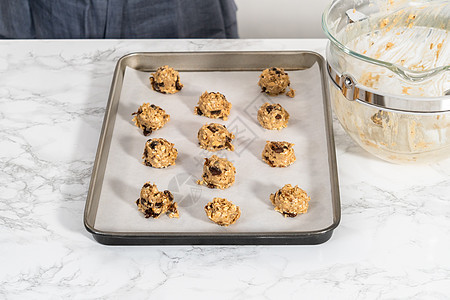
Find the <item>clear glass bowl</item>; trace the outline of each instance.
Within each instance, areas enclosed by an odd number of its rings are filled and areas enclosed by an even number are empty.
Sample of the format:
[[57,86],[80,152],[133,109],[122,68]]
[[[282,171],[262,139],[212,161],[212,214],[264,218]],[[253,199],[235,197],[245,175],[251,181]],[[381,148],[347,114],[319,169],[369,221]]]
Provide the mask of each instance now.
[[[364,149],[382,159],[397,163],[416,162],[431,162],[450,157],[450,99],[446,94],[450,87],[450,34],[450,4],[448,0],[421,1],[367,0],[336,0],[331,3],[323,14],[323,28],[330,41],[327,48],[327,58],[330,74],[331,98],[334,111],[346,132]],[[347,78],[351,78],[352,93],[348,92],[345,82]]]

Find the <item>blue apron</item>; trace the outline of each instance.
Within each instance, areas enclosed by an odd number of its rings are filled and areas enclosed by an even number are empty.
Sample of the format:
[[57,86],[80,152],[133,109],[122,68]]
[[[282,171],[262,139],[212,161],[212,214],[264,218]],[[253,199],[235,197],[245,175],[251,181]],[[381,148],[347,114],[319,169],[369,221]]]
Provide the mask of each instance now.
[[0,38],[10,38],[29,39],[33,38],[46,39],[107,38],[237,38],[236,6],[233,0],[0,0]]

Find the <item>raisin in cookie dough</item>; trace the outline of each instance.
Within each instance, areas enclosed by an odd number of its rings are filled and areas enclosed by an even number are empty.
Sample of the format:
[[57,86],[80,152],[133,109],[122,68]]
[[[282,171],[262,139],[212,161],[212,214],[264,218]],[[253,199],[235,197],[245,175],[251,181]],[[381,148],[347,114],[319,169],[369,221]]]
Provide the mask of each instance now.
[[291,184],[287,184],[275,193],[270,195],[270,200],[274,206],[274,210],[279,212],[286,217],[294,217],[300,214],[306,213],[308,209],[310,198],[305,191],[298,187],[297,185],[293,188]]
[[232,151],[234,151],[234,147],[231,143],[235,136],[227,130],[225,126],[220,124],[214,123],[206,124],[202,126],[198,132],[198,136],[199,144],[201,148],[209,151],[216,151],[220,150],[225,149]]
[[205,91],[200,97],[198,102],[198,106],[195,108],[194,113],[201,116],[205,116],[209,118],[220,118],[224,120],[227,120],[231,110],[232,104],[228,102],[223,94],[216,92],[209,92]]
[[225,189],[231,186],[235,181],[235,176],[236,170],[232,163],[226,159],[214,155],[209,158],[205,158],[205,162],[203,167],[203,171],[202,180],[198,180],[197,184],[201,185],[205,185],[209,188],[214,188]]
[[276,104],[264,103],[258,111],[257,118],[261,126],[266,129],[273,130],[280,130],[283,128],[287,127],[289,119],[289,114],[280,104]]
[[[263,71],[260,76],[260,81],[259,79],[258,85],[261,87],[262,91],[271,96],[274,96],[285,93],[287,87],[290,86],[290,80],[288,74],[281,68],[272,67],[264,70]],[[291,90],[286,94],[290,97],[295,96],[295,90]]]
[[148,182],[143,185],[140,194],[140,198],[136,202],[139,211],[143,212],[146,218],[152,217],[153,218],[157,218],[161,215],[167,213],[170,218],[178,218],[179,216],[177,203],[173,201],[174,197],[170,191],[166,190],[162,192],[158,191],[156,184],[151,184]]
[[177,157],[178,153],[177,149],[173,147],[175,145],[162,138],[154,138],[150,139],[146,142],[144,152],[142,157],[146,166],[157,168],[165,168],[171,165],[175,165],[175,161]]
[[183,86],[180,82],[179,72],[175,70],[167,65],[160,67],[155,71],[150,78],[150,82],[153,90],[165,94],[172,94],[176,93],[181,90]]
[[170,120],[170,115],[166,114],[165,110],[153,104],[145,103],[139,107],[137,111],[132,114],[134,116],[132,120],[134,121],[136,126],[143,130],[143,135],[147,136],[152,133],[152,132],[161,128]]
[[267,141],[262,153],[262,157],[263,161],[270,165],[272,167],[286,167],[292,164],[296,161],[295,153],[293,148],[294,144],[288,142],[282,141]]
[[235,223],[239,218],[241,214],[240,208],[231,202],[224,198],[213,198],[213,201],[208,203],[204,208],[207,216],[210,220],[221,226],[228,226]]

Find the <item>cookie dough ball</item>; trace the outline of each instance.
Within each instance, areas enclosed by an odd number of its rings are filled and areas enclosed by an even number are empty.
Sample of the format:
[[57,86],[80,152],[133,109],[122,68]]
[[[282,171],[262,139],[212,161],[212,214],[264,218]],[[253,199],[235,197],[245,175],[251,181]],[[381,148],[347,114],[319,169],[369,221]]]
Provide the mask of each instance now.
[[297,186],[297,185],[293,188],[291,184],[286,184],[283,188],[279,190],[274,194],[270,194],[270,199],[273,205],[275,210],[281,213],[286,217],[294,217],[298,215],[298,214],[302,214],[307,212],[310,199],[306,192]]
[[260,76],[260,81],[259,79],[258,85],[261,87],[262,91],[269,95],[274,96],[284,93],[286,89],[290,84],[288,73],[284,72],[284,68],[278,68],[274,67],[270,68],[264,70]]
[[146,142],[144,152],[142,157],[145,165],[156,168],[165,168],[171,165],[175,165],[175,161],[177,157],[178,153],[177,149],[173,147],[175,145],[162,138],[154,138],[150,139]]
[[283,128],[287,127],[288,122],[289,118],[289,114],[280,104],[276,104],[264,103],[258,111],[257,118],[262,127],[266,129],[273,130],[279,130]]
[[227,120],[231,110],[232,104],[228,102],[223,94],[214,92],[208,93],[206,90],[200,97],[198,102],[198,106],[194,110],[195,114],[205,116],[209,118],[222,118],[223,120]]
[[264,149],[262,153],[262,157],[263,161],[270,165],[272,167],[286,167],[290,165],[296,161],[295,153],[293,148],[294,144],[288,142],[282,141],[267,141]]
[[153,218],[157,218],[161,215],[167,213],[170,218],[178,218],[179,216],[177,203],[173,201],[174,197],[170,191],[166,190],[162,192],[158,191],[156,184],[151,184],[148,182],[143,185],[140,194],[140,198],[136,202],[139,211],[143,212],[146,218],[152,217]]
[[214,198],[213,201],[208,203],[205,207],[205,211],[208,218],[217,224],[221,226],[228,226],[235,223],[239,218],[241,213],[239,207],[235,205],[231,202],[224,198]]
[[179,72],[170,67],[166,65],[158,68],[156,71],[150,78],[150,82],[153,89],[158,92],[165,94],[172,94],[176,93],[181,90],[183,86],[180,82]]
[[152,133],[152,132],[161,128],[170,120],[170,115],[166,114],[164,110],[158,106],[153,104],[145,103],[139,107],[137,111],[133,113],[134,117],[132,120],[134,121],[136,126],[143,130],[143,135],[147,136]]
[[220,158],[214,154],[211,158],[205,158],[205,162],[203,167],[203,171],[202,180],[198,180],[197,183],[201,185],[205,185],[209,188],[214,188],[225,189],[231,186],[235,181],[235,175],[236,171],[235,168],[231,162],[224,158]]
[[227,130],[225,126],[220,124],[214,123],[206,124],[200,128],[198,132],[198,136],[199,144],[201,148],[209,151],[216,151],[220,150],[225,149],[232,151],[234,151],[234,147],[231,143],[235,136]]

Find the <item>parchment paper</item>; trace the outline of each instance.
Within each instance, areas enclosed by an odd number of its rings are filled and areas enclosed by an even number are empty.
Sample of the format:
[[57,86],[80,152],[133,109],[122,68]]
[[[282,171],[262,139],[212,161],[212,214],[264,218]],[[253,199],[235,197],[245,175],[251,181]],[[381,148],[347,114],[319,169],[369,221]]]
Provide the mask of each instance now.
[[[152,90],[149,84],[150,73],[140,72],[130,68],[126,69],[124,81],[116,119],[96,218],[95,227],[99,230],[118,232],[262,232],[292,231],[301,232],[323,229],[332,224],[333,220],[331,191],[324,117],[319,68],[316,64],[312,69],[289,72],[292,87],[298,91],[294,99],[283,95],[272,97],[263,94],[257,84],[261,72],[180,72],[181,80],[185,87],[178,93],[173,95],[160,94]],[[180,219],[171,219],[164,215],[157,219],[145,219],[135,204],[143,184],[148,181],[157,184],[159,190],[171,190],[179,207]],[[201,177],[204,158],[214,154],[228,158],[236,166],[236,183],[226,190],[210,189],[195,183]],[[287,183],[297,185],[308,192],[311,198],[308,213],[287,219],[273,209],[269,196]],[[146,139],[162,137],[175,144],[179,154],[176,165],[165,169],[155,169],[142,164],[142,155]],[[223,124],[237,136],[234,141],[235,151],[206,152],[198,147],[197,133],[202,125],[214,122]],[[132,122],[132,115],[143,102],[149,102],[164,108],[171,118],[166,126],[147,137]],[[205,90],[223,93],[232,104],[231,113],[227,121],[197,116],[193,112],[200,96]],[[260,159],[266,140],[288,141],[294,143],[297,161],[287,168],[272,168]],[[241,217],[236,223],[228,227],[218,226],[206,217],[204,206],[215,197],[226,198],[241,207]],[[280,131],[264,130],[256,120],[257,109],[265,102],[279,103],[291,114],[288,127]]]

